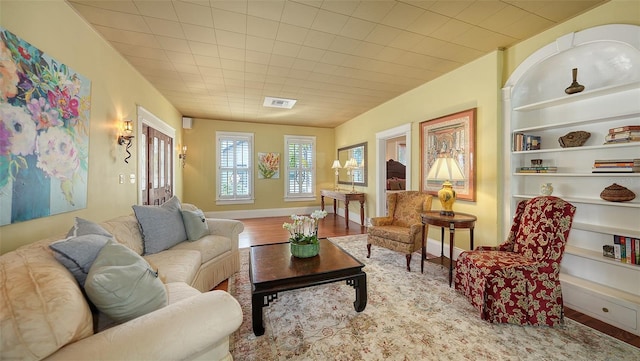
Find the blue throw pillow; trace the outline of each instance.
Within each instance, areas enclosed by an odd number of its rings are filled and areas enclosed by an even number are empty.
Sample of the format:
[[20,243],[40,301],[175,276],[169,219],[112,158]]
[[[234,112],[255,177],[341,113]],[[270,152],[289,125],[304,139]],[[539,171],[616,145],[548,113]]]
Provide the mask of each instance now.
[[193,211],[189,210],[181,210],[183,220],[189,241],[194,241],[199,239],[206,235],[210,234],[209,233],[208,225],[206,221],[205,216],[202,210],[198,209]]
[[53,251],[54,257],[72,273],[80,286],[84,286],[86,278],[92,265],[100,251],[108,241],[112,239],[111,235],[107,236],[100,234],[86,234],[75,237],[71,237],[51,243],[49,246]]
[[134,205],[133,210],[138,221],[143,239],[144,250],[144,254],[154,254],[172,247],[181,242],[187,240],[187,236],[181,213],[181,208],[179,199],[175,196],[160,206],[144,206]]

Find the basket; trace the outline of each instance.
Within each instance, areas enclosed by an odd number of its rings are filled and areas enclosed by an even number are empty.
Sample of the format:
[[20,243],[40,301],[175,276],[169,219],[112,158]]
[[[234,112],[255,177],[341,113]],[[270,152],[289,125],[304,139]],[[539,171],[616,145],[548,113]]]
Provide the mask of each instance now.
[[607,187],[600,193],[600,197],[606,201],[617,202],[631,201],[635,198],[635,194],[630,190],[623,186],[614,183]]

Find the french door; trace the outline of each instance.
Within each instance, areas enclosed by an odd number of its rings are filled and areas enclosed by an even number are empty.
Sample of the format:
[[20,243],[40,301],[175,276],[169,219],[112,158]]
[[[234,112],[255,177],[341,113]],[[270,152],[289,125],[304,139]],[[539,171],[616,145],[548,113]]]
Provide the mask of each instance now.
[[173,153],[173,139],[167,135],[145,124],[142,127],[142,135],[146,141],[146,146],[142,149],[144,153],[141,158],[145,163],[142,168],[144,170],[142,184],[142,200],[144,205],[160,205],[169,199],[173,194],[173,170],[174,164]]

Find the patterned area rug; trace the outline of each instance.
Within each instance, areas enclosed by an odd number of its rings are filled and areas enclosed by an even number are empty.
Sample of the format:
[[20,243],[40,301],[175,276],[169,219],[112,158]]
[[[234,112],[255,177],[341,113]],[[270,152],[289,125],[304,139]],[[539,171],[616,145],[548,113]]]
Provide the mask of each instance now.
[[368,304],[362,314],[354,311],[355,290],[342,282],[279,293],[277,299],[264,309],[265,335],[257,337],[252,333],[251,314],[251,293],[248,271],[249,249],[241,249],[241,270],[229,283],[229,292],[239,300],[244,312],[244,320],[239,330],[232,335],[232,355],[236,361],[251,360],[504,360],[640,360],[640,349],[610,337],[567,318],[561,327],[526,327],[504,324],[492,324],[482,320],[464,297],[448,286],[448,270],[436,264],[426,263],[424,275],[420,273],[419,254],[414,254],[411,272],[407,272],[405,257],[397,253],[373,246],[371,259],[366,259],[366,234],[331,239],[366,265],[368,288]]

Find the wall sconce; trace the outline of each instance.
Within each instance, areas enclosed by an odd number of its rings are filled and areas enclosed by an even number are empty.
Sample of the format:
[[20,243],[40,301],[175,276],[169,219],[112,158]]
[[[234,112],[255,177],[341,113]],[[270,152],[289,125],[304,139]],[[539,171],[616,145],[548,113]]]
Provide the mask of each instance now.
[[131,120],[123,120],[123,131],[126,135],[120,135],[117,141],[120,146],[126,144],[126,149],[127,157],[123,160],[128,164],[129,157],[131,159],[131,154],[129,150],[132,145],[132,140],[134,136],[130,134],[133,132],[133,125]]
[[441,215],[454,216],[454,213],[452,209],[456,199],[456,193],[450,181],[464,180],[463,172],[458,163],[455,159],[448,157],[438,157],[431,167],[427,176],[427,180],[443,181],[443,187],[438,192],[438,197],[441,203],[442,209],[440,212]]
[[183,145],[181,151],[182,149],[182,154],[181,152],[178,156],[178,158],[182,160],[182,165],[183,169],[185,167],[187,152],[187,146],[185,145]]
[[339,169],[342,168],[342,167],[339,160],[334,160],[332,165],[331,168],[334,169],[335,169],[335,173],[334,190],[337,191],[339,190],[338,183]]

